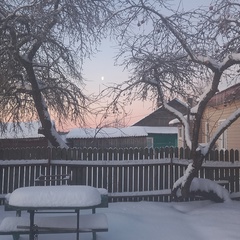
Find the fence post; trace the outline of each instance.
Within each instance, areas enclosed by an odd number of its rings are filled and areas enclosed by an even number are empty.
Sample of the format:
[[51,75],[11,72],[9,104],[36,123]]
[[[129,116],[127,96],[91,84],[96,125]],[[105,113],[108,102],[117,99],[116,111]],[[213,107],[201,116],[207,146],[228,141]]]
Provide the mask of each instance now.
[[237,150],[235,150],[235,161],[239,161],[239,151]]
[[52,148],[48,147],[47,150],[48,162],[48,166],[52,165],[51,164],[52,156]]
[[174,173],[173,170],[174,172],[173,165],[173,154],[170,154],[171,158],[170,159],[170,187],[172,190],[174,182],[172,181],[174,181],[173,178]]
[[182,146],[179,150],[179,159],[184,159],[184,148]]
[[234,150],[232,149],[229,151],[230,155],[229,153],[230,157],[230,162],[234,163],[235,159],[235,157]]
[[219,156],[220,161],[224,161],[224,152],[225,151],[221,150],[220,149]]
[[225,150],[225,161],[227,162],[231,161],[229,159],[229,151],[227,150]]

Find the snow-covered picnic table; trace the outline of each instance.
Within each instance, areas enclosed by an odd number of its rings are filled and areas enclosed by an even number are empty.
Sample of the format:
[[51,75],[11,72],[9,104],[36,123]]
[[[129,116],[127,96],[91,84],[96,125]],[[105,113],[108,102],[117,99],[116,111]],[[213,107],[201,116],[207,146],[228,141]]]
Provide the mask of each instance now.
[[[28,211],[30,216],[28,219],[21,217],[8,217],[3,220],[0,226],[1,233],[12,233],[17,232],[18,234],[23,233],[29,233],[29,240],[33,240],[36,233],[49,233],[72,232],[76,232],[76,238],[79,239],[79,232],[93,232],[93,238],[97,238],[95,235],[97,231],[108,231],[108,226],[105,214],[100,214],[80,215],[80,209],[94,209],[93,213],[95,213],[95,208],[101,205],[101,195],[106,194],[106,190],[87,186],[40,186],[19,188],[12,192],[8,200],[8,209],[19,211]],[[35,213],[49,213],[50,210],[53,213],[62,213],[68,211],[76,212],[76,216],[74,215],[69,216],[63,215],[48,216],[38,217],[35,220]]]

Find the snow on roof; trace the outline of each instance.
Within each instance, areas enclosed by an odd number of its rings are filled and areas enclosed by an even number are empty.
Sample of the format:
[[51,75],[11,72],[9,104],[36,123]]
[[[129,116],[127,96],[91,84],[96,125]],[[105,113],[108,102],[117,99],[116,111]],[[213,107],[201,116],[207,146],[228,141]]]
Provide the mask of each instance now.
[[180,100],[181,99],[175,98],[174,100],[178,101],[178,102],[187,108],[189,107],[187,103]]
[[17,125],[13,123],[7,123],[2,127],[1,128],[0,139],[12,139],[31,138],[41,138],[45,137],[41,134],[38,134],[38,130],[41,126],[41,124],[39,121],[35,121],[33,122],[25,122],[19,123],[19,127],[17,127]]
[[149,135],[150,133],[155,134],[177,134],[178,132],[178,128],[176,127],[144,127],[145,130]]
[[168,134],[177,133],[177,128],[175,127],[155,127],[135,126],[130,126],[132,127],[120,128],[102,128],[98,129],[88,128],[77,128],[70,130],[66,137],[67,139],[80,138],[110,138],[129,137],[133,137],[148,136],[149,133],[162,134]]

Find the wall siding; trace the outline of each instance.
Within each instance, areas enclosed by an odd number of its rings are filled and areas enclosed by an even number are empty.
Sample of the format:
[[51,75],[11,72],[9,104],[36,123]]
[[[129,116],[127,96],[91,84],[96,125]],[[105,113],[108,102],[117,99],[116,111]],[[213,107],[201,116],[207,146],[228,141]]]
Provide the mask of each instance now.
[[[205,125],[207,121],[209,124],[210,136],[212,136],[218,126],[218,122],[221,120],[227,119],[231,114],[239,108],[240,108],[240,100],[235,102],[222,104],[217,106],[209,107],[205,111],[202,123],[202,133],[200,139],[201,142],[205,142],[205,136],[206,134],[205,129]],[[227,132],[227,148],[230,149],[240,149],[240,119],[238,119],[226,130]],[[216,148],[219,143],[218,141],[216,146]]]

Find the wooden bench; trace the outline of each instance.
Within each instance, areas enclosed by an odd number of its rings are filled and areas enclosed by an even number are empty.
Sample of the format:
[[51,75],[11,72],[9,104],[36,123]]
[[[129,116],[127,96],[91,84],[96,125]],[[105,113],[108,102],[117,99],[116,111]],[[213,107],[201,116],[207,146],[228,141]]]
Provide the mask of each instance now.
[[[108,208],[108,194],[106,189],[99,188],[98,190],[101,196],[101,202],[98,206],[83,208],[86,209],[92,210],[92,214],[80,215],[79,229],[76,228],[77,225],[75,216],[73,216],[74,211],[56,211],[42,210],[34,212],[37,214],[35,221],[36,226],[34,230],[36,235],[42,234],[65,233],[78,233],[91,232],[93,240],[96,240],[96,232],[104,232],[108,231],[107,216],[104,214],[95,213],[97,208]],[[5,217],[0,225],[0,235],[12,235],[14,240],[19,240],[20,235],[26,234],[30,234],[30,222],[28,217],[22,217],[20,209],[10,207],[6,201],[5,206],[5,211],[16,211],[16,217]],[[51,215],[51,213],[61,213],[61,216],[58,215],[56,216]],[[46,213],[50,216],[45,217]],[[71,213],[71,215],[68,214]]]

